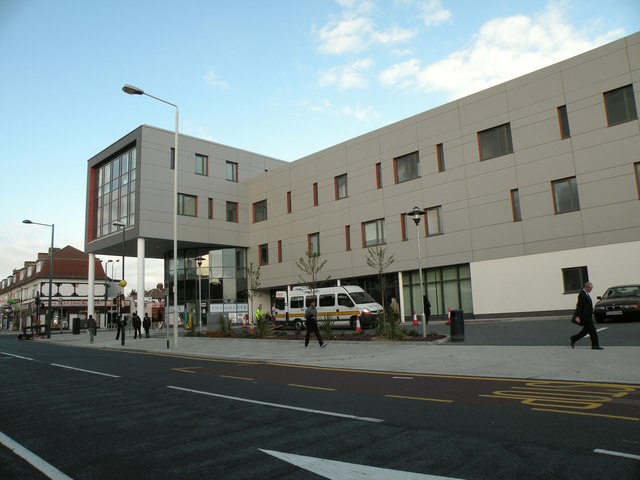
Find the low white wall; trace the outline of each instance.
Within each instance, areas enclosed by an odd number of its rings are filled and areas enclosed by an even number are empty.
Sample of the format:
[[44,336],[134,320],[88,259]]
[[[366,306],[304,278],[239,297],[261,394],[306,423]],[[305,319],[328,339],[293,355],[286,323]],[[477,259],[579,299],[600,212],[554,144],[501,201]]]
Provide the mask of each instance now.
[[567,310],[575,308],[576,294],[564,294],[562,268],[587,266],[589,279],[595,285],[591,295],[594,301],[610,286],[632,283],[640,283],[640,242],[625,243],[509,258],[471,263],[472,290],[474,314],[489,314],[559,310]]

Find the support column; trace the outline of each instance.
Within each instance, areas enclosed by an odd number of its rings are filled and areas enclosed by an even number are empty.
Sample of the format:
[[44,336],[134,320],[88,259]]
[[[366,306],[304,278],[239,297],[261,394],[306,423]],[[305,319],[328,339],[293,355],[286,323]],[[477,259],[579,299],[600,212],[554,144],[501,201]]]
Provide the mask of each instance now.
[[405,322],[404,311],[404,294],[403,277],[402,272],[399,271],[398,274],[399,296],[398,300],[400,313],[400,319],[403,324]]
[[[96,261],[94,253],[89,253],[88,278],[88,288],[87,311],[88,309],[87,315],[91,315],[95,318],[95,300],[94,296],[95,288],[95,261]],[[62,322],[62,318],[58,321]]]
[[138,237],[137,242],[137,281],[136,290],[138,294],[137,297],[135,310],[141,318],[144,318],[145,308],[144,300],[145,270],[145,238]]

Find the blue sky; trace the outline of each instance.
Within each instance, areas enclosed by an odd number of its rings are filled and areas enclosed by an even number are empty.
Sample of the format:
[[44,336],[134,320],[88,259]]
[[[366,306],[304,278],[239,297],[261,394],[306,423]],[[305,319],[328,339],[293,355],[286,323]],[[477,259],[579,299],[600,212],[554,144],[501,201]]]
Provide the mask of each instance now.
[[[173,130],[174,109],[152,99],[124,94],[120,87],[127,82],[179,106],[181,133],[291,161],[463,96],[570,57],[640,30],[640,3],[636,0],[480,1],[446,0],[222,0],[170,2],[164,1],[0,0],[1,105],[0,132],[3,181],[0,232],[0,278],[4,278],[50,244],[50,228],[22,225],[23,218],[56,225],[56,246],[84,247],[86,160],[143,123]],[[162,264],[148,260],[146,289],[162,281]],[[127,271],[134,271],[135,259],[127,260]],[[135,288],[135,276],[128,276],[129,285]]]

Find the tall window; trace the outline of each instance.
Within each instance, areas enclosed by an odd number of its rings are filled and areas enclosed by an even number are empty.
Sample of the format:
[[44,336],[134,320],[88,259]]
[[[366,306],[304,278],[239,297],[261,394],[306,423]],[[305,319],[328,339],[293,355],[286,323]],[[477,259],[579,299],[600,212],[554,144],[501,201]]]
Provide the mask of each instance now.
[[444,153],[443,144],[441,143],[436,145],[436,152],[437,162],[438,172],[444,172],[445,170],[445,166]]
[[175,168],[175,148],[172,147],[170,153],[170,169],[174,170]]
[[346,225],[348,226],[345,226],[345,245],[346,251],[350,251],[351,250],[350,231],[350,225]]
[[313,204],[314,206],[318,206],[318,185],[319,184],[315,183],[313,185]]
[[382,178],[381,163],[379,162],[380,163],[376,163],[375,167],[376,179],[376,188],[378,189],[382,188],[383,184],[382,183]]
[[336,200],[347,197],[347,173],[339,176],[334,177],[335,198]]
[[638,194],[639,199],[640,197],[640,162],[636,162],[634,165],[636,181],[637,188]]
[[266,199],[259,202],[253,203],[253,223],[255,223],[267,220],[267,201]]
[[290,214],[292,211],[292,202],[291,191],[288,191],[286,195],[286,202],[287,214]]
[[308,234],[308,254],[311,255],[320,255],[319,233]]
[[208,176],[208,157],[200,154],[195,154],[195,174],[201,175]]
[[578,293],[589,280],[588,274],[588,270],[586,266],[581,266],[579,267],[563,268],[562,271],[564,290],[564,294]]
[[429,236],[439,235],[443,233],[442,227],[441,212],[441,205],[436,207],[426,209],[426,220],[425,224],[426,228],[426,235]]
[[261,244],[258,251],[259,255],[259,266],[268,265],[269,261],[268,250],[268,244]]
[[384,219],[373,220],[375,221],[366,222],[362,223],[363,247],[370,247],[378,245],[382,245],[385,243],[384,236]]
[[238,203],[234,202],[227,201],[226,204],[226,221],[228,222],[232,222],[237,223],[238,221]]
[[402,212],[401,217],[401,237],[402,241],[406,241],[408,240],[407,229],[407,214]]
[[214,199],[212,198],[208,198],[208,217],[209,219],[213,219],[214,217]]
[[508,123],[493,128],[478,132],[478,139],[480,156],[480,160],[486,160],[508,154],[513,152],[512,138],[511,135],[510,124]]
[[190,216],[197,217],[197,197],[190,195],[178,193],[178,215]]
[[414,152],[394,159],[394,172],[396,183],[400,183],[420,177],[419,160],[419,152]]
[[558,180],[552,182],[552,187],[555,213],[558,214],[580,210],[577,183],[575,176],[574,177]]
[[278,263],[282,263],[282,240],[278,240],[277,247]]
[[608,126],[611,126],[637,119],[638,117],[632,85],[629,85],[604,93],[604,100]]
[[567,111],[566,104],[557,108],[558,117],[560,130],[560,135],[561,139],[565,139],[570,137],[570,131]]
[[227,161],[226,164],[226,179],[227,181],[238,182],[238,164],[234,162]]
[[136,149],[134,147],[93,170],[95,176],[94,205],[94,234],[96,238],[108,235],[116,231],[118,227],[113,227],[113,222],[119,221],[131,226],[135,224],[135,204],[136,198],[135,185],[137,168],[136,161]]
[[512,189],[510,192],[512,211],[513,222],[521,221],[520,201],[519,198],[519,189]]

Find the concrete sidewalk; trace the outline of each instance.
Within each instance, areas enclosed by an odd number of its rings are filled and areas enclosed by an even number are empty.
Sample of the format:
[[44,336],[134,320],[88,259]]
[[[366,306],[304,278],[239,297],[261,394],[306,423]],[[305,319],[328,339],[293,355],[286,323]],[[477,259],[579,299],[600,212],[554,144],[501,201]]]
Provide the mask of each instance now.
[[303,340],[187,337],[180,335],[175,349],[172,330],[169,331],[169,349],[164,330],[155,330],[149,338],[135,339],[128,330],[124,348],[115,338],[115,331],[100,330],[92,345],[85,330],[78,335],[53,332],[50,339],[38,338],[33,341],[88,348],[151,352],[213,358],[283,363],[299,365],[419,374],[436,374],[533,379],[568,380],[633,384],[640,385],[640,347],[608,347],[601,351],[595,351],[584,345],[572,349],[568,346],[474,346],[461,343],[388,342],[376,341],[329,341],[327,348],[320,349],[317,342],[310,342],[310,348],[305,349]]

